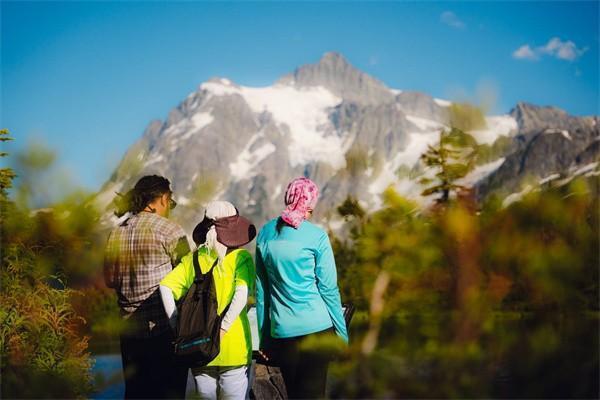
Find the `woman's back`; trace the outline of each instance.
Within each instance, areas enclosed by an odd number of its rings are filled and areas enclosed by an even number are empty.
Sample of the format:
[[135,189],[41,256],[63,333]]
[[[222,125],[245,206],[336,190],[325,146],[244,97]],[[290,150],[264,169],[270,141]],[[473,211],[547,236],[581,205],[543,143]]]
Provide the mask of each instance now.
[[265,290],[265,302],[269,301],[269,316],[271,333],[275,337],[294,337],[324,330],[333,326],[332,320],[337,311],[328,307],[328,300],[339,305],[339,292],[337,288],[337,277],[334,258],[326,231],[307,221],[303,221],[297,229],[281,223],[281,219],[277,218],[267,223],[261,230],[257,239],[257,273],[262,279],[263,285],[260,289]]

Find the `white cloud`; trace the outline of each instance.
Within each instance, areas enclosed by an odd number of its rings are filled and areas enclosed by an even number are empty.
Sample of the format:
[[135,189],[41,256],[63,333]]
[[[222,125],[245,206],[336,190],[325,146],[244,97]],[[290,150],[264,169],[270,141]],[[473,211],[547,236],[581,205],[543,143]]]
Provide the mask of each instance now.
[[523,45],[513,52],[513,57],[517,59],[537,60],[539,58],[537,54],[533,51],[529,45]]
[[445,24],[454,28],[460,29],[464,29],[466,27],[465,23],[458,18],[453,12],[449,11],[446,11],[441,14],[440,19]]
[[569,40],[563,42],[559,37],[551,38],[546,45],[535,47],[533,50],[529,44],[523,45],[513,52],[513,57],[517,59],[538,60],[544,55],[550,56],[559,59],[569,61],[573,61],[583,55],[587,50],[587,48],[578,48],[575,43]]
[[587,51],[587,48],[583,49],[578,49],[575,43],[569,40],[565,42],[561,41],[560,38],[555,37],[555,38],[550,39],[548,43],[540,50],[546,54],[552,55],[560,59],[571,61],[575,60],[577,58]]

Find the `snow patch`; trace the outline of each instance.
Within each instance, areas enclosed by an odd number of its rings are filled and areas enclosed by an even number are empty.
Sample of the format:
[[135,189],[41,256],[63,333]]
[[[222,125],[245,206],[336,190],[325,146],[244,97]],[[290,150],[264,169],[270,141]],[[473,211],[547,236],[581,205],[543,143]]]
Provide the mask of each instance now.
[[259,140],[264,137],[263,133],[259,132],[250,139],[250,140],[234,162],[229,165],[231,176],[234,181],[239,181],[247,177],[248,173],[269,155],[275,151],[276,147],[270,142],[266,142],[257,148],[253,148],[255,143]]
[[508,136],[517,131],[518,127],[517,121],[511,116],[504,115],[500,116],[491,116],[485,118],[487,127],[486,129],[470,131],[470,133],[476,140],[479,144],[492,144],[501,136]]
[[[385,162],[379,174],[368,187],[368,191],[372,196],[372,201],[377,209],[381,206],[380,194],[391,185],[395,186],[399,193],[404,195],[411,194],[419,194],[421,191],[420,185],[416,182],[409,180],[410,184],[406,183],[399,185],[399,180],[395,173],[401,165],[414,166],[420,158],[421,155],[427,150],[427,146],[435,144],[439,138],[439,132],[431,132],[423,133],[413,132],[408,135],[409,139],[408,145],[391,160]],[[366,173],[371,174],[373,170],[369,169]]]
[[172,138],[169,144],[169,150],[172,152],[178,149],[181,143],[189,138],[196,133],[200,131],[205,127],[211,124],[214,120],[214,118],[210,112],[200,112],[195,114],[190,118],[185,121],[185,124],[182,124],[184,121],[182,121],[176,125],[176,128],[170,129],[168,131],[168,135],[173,137]]
[[508,195],[503,201],[502,206],[504,208],[508,207],[508,206],[517,201],[520,201],[526,194],[530,193],[534,189],[531,185],[527,185],[522,191]]
[[189,121],[187,118],[185,118],[170,126],[164,131],[163,135],[168,136],[172,136],[177,134],[183,131],[188,127]]
[[486,164],[484,164],[476,167],[464,177],[456,181],[458,184],[470,187],[483,179],[499,168],[504,162],[506,158],[502,158]]
[[429,130],[442,129],[446,128],[446,126],[436,121],[409,115],[405,117],[412,123],[422,130]]
[[191,121],[193,128],[188,129],[185,133],[178,137],[173,142],[171,146],[174,151],[174,146],[187,139],[195,133],[200,131],[205,127],[211,124],[214,120],[214,118],[210,112],[202,112],[192,115]]
[[513,203],[522,199],[525,195],[534,191],[539,191],[542,189],[539,187],[554,180],[553,186],[561,186],[568,183],[578,176],[596,176],[600,175],[600,171],[596,170],[600,163],[600,162],[594,162],[581,167],[573,167],[569,169],[570,176],[560,180],[558,180],[561,175],[557,173],[552,174],[538,181],[540,186],[534,187],[528,184],[522,191],[508,195],[503,201],[503,207],[506,207]]
[[582,175],[594,170],[600,163],[598,162],[594,162],[589,164],[588,164],[575,170],[574,170],[573,174],[577,176],[580,175]]
[[553,180],[555,180],[559,178],[560,176],[560,174],[556,173],[554,174],[552,174],[547,177],[540,180],[539,183],[541,185],[545,184]]
[[403,151],[399,152],[396,156],[397,162],[396,170],[402,164],[412,167],[420,159],[421,155],[427,151],[428,146],[436,144],[439,140],[439,131],[434,131],[432,132],[427,132],[421,133],[417,132],[409,133],[408,138],[409,138],[409,142]]
[[447,107],[451,106],[452,102],[446,100],[440,99],[435,98],[434,101],[437,104],[442,107]]
[[165,160],[164,156],[161,154],[155,154],[146,161],[145,166],[147,166],[158,163]]
[[200,130],[214,121],[214,118],[210,112],[199,112],[201,113],[197,113],[192,116],[191,121],[194,126],[196,130]]
[[544,134],[560,134],[564,137],[569,140],[572,140],[572,138],[568,130],[562,130],[551,128],[544,130]]
[[201,88],[217,96],[238,94],[242,96],[254,113],[261,113],[267,111],[271,113],[278,124],[288,126],[291,136],[291,141],[289,149],[289,159],[292,167],[318,161],[327,163],[338,169],[345,167],[345,162],[342,139],[336,135],[324,136],[325,127],[329,125],[328,110],[343,101],[322,86],[302,88],[283,84],[278,84],[269,87],[257,88],[224,85],[213,81],[201,84]]

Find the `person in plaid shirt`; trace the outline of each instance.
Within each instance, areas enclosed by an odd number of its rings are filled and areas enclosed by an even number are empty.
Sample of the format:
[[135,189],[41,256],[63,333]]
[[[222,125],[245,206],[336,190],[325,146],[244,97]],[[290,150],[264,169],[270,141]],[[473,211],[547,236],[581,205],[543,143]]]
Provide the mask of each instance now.
[[187,379],[187,367],[176,364],[172,348],[173,334],[163,308],[159,290],[159,283],[190,250],[186,235],[181,227],[168,219],[169,211],[175,207],[169,180],[159,175],[143,176],[129,192],[118,199],[116,215],[121,216],[128,212],[132,215],[110,232],[105,253],[104,274],[106,285],[116,291],[122,317],[127,321],[126,330],[121,336],[121,351],[125,382],[125,398],[184,398]]

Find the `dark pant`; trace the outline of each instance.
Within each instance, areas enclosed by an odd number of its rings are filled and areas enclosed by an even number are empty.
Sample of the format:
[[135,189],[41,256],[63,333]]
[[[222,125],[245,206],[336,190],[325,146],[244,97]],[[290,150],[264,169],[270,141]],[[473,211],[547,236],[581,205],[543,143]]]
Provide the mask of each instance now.
[[302,336],[287,338],[271,338],[268,352],[273,358],[273,364],[279,367],[286,386],[288,398],[304,399],[317,398],[325,398],[327,372],[330,359],[326,356],[310,349],[301,349],[301,345],[302,341],[312,336],[330,335],[334,333],[333,329],[329,329],[324,331]]
[[159,336],[150,338],[137,338],[125,335],[121,336],[121,351],[125,383],[125,399],[142,398],[148,399],[155,398],[184,398],[186,389],[188,368],[177,363],[173,353],[172,342],[173,338],[172,333],[168,332]]

